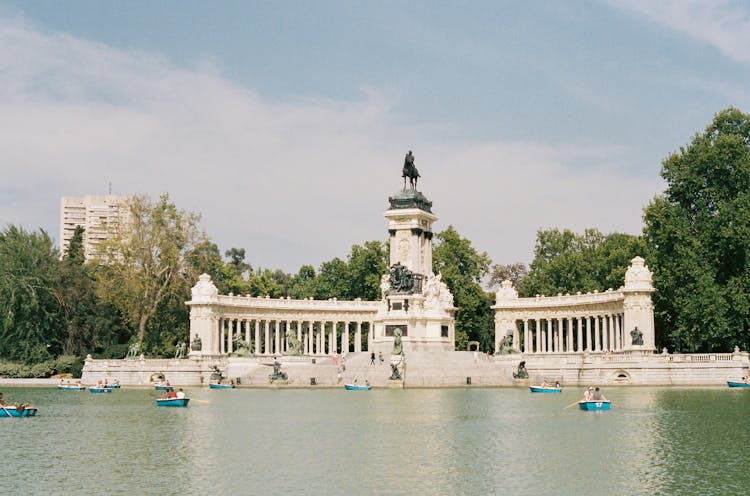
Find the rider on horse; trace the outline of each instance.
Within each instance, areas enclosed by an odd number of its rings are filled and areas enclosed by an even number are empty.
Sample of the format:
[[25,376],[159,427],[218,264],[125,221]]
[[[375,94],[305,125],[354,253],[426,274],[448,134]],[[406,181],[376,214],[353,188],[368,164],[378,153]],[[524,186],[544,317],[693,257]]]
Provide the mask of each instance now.
[[411,150],[406,155],[405,159],[402,174],[403,179],[404,177],[404,189],[406,189],[406,178],[409,177],[411,189],[416,189],[417,184],[417,180],[420,176],[418,171],[414,164],[414,157]]

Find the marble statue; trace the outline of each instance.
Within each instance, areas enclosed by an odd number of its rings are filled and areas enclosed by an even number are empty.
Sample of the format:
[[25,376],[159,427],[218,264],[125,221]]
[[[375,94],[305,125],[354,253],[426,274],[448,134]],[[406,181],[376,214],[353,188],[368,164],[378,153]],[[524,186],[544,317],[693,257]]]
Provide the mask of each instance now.
[[180,341],[176,346],[175,349],[175,353],[174,358],[176,359],[180,359],[184,358],[187,346],[185,342]]
[[393,348],[392,355],[403,355],[402,332],[400,328],[396,328],[394,335],[394,344]]
[[201,351],[202,349],[202,342],[200,338],[197,333],[196,333],[191,344],[191,350],[194,351]]
[[140,349],[140,343],[138,342],[134,342],[129,346],[126,358],[134,358],[137,356]]
[[501,341],[498,346],[497,353],[500,354],[509,354],[514,353],[513,344],[513,329],[508,329],[505,336]]

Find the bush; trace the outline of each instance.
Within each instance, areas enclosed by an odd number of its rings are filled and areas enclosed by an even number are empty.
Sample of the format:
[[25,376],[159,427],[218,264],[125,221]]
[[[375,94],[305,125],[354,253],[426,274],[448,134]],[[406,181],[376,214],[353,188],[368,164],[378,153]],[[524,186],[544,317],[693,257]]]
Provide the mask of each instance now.
[[54,362],[53,367],[56,374],[68,373],[72,374],[74,378],[80,378],[84,363],[82,358],[74,355],[60,355]]
[[54,371],[53,367],[55,362],[54,360],[50,360],[33,365],[29,368],[27,377],[38,378],[45,378],[51,376]]

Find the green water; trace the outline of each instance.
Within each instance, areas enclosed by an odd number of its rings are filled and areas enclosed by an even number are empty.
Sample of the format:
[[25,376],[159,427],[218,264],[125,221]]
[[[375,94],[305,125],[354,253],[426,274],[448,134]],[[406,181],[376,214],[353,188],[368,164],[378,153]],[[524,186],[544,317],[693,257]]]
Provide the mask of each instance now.
[[5,494],[102,495],[178,494],[223,495],[261,494],[390,495],[573,495],[647,495],[747,495],[749,484],[750,431],[745,424],[750,405],[750,390],[683,388],[611,388],[604,391],[614,406],[608,412],[582,412],[565,406],[576,400],[581,391],[570,389],[560,394],[535,394],[519,389],[376,390],[352,393],[341,390],[186,390],[193,400],[188,408],[156,408],[154,399],[160,394],[142,389],[123,389],[107,395],[38,388],[2,388],[7,401],[30,401],[41,410],[36,418],[0,419],[0,434],[5,454],[0,470],[0,486]]

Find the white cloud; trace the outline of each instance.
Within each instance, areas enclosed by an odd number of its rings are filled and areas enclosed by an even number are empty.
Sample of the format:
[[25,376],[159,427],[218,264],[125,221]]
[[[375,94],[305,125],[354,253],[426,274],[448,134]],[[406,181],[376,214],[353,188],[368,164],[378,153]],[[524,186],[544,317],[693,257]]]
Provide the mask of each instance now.
[[0,184],[0,224],[17,223],[28,229],[43,227],[58,237],[59,197],[101,193],[111,181],[114,193],[170,194],[179,207],[202,213],[205,230],[222,248],[245,247],[252,265],[296,270],[302,263],[318,264],[335,256],[346,257],[351,244],[388,237],[382,212],[387,209],[387,197],[401,187],[401,168],[404,152],[413,148],[422,177],[419,188],[433,201],[440,231],[451,224],[499,263],[531,259],[536,229],[551,226],[639,232],[641,209],[658,188],[658,182],[632,178],[616,166],[623,151],[617,147],[557,145],[534,143],[450,143],[434,137],[430,126],[410,127],[399,124],[394,97],[368,88],[359,102],[302,99],[278,103],[270,102],[257,93],[222,78],[212,64],[201,63],[199,69],[185,70],[145,53],[129,53],[62,34],[47,34],[27,25],[0,20]]
[[625,10],[633,11],[651,20],[700,40],[715,47],[725,55],[740,62],[750,62],[750,12],[746,1],[717,0],[609,0],[609,3]]

